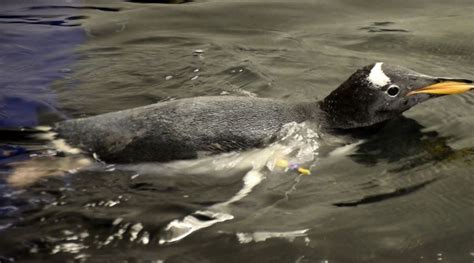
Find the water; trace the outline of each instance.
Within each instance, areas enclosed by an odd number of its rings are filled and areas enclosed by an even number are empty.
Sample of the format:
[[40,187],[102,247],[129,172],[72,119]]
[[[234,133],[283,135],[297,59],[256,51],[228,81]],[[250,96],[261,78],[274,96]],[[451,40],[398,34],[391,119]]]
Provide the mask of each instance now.
[[[433,100],[416,107],[369,136],[330,136],[318,133],[311,125],[290,125],[279,142],[267,148],[190,161],[161,164],[116,165],[84,160],[85,156],[55,156],[54,148],[48,140],[2,132],[0,142],[3,155],[0,160],[0,261],[31,261],[222,262],[474,262],[474,197],[472,193],[474,164],[474,94],[470,93]],[[278,98],[293,101],[310,98],[321,99],[359,67],[378,61],[400,64],[426,74],[473,79],[473,32],[474,4],[469,0],[449,1],[322,1],[164,1],[160,4],[152,1],[49,1],[1,1],[0,14],[0,127],[48,125],[60,119],[87,116],[178,98],[224,94]],[[311,169],[312,175],[305,176],[273,166],[282,156]],[[89,162],[86,168],[73,170]]]

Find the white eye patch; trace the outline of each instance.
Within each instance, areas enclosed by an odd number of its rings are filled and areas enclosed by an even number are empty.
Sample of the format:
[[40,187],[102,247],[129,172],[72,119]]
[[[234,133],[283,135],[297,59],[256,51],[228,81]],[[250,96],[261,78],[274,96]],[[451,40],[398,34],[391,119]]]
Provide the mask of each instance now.
[[383,72],[382,67],[383,62],[377,62],[371,70],[369,75],[367,79],[370,82],[375,86],[380,87],[382,87],[390,83],[391,81],[389,77]]

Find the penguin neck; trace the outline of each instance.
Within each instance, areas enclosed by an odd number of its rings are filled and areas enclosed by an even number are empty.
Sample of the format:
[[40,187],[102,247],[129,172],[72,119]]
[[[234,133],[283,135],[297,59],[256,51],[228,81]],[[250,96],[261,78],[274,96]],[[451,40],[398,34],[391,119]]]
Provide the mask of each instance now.
[[332,129],[343,130],[356,129],[370,126],[376,123],[366,103],[362,103],[356,104],[357,100],[355,100],[351,97],[346,95],[343,91],[335,90],[324,99],[318,102],[319,110],[323,116],[324,122],[327,128]]
[[300,116],[299,121],[306,121],[310,122],[315,123],[321,128],[325,129],[328,128],[329,130],[331,125],[327,113],[323,110],[322,105],[322,101],[311,101],[309,102],[302,102],[295,104],[295,108],[299,116]]
[[306,102],[302,102],[296,105],[296,109],[300,112],[300,116],[304,116],[304,121],[308,121],[317,123],[322,129],[329,130],[340,130],[351,129],[360,127],[357,122],[357,116],[354,116],[354,109],[349,106],[351,105],[341,105],[340,103],[334,102],[332,98],[328,96],[324,99],[320,101]]

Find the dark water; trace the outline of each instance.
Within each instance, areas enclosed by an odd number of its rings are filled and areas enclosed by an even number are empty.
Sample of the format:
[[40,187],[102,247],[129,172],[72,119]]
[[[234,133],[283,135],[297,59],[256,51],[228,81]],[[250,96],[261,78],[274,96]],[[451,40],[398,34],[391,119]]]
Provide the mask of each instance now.
[[[70,261],[117,262],[474,262],[474,177],[474,93],[440,98],[418,106],[371,135],[363,138],[326,136],[312,132],[310,125],[290,125],[280,142],[264,149],[213,157],[197,161],[120,166],[95,162],[78,171],[72,170],[83,165],[85,156],[56,156],[50,140],[27,133],[0,132],[0,262]],[[0,124],[2,129],[23,126],[49,125],[60,119],[92,115],[183,97],[226,94],[278,98],[294,101],[310,98],[323,98],[358,67],[379,61],[403,65],[425,74],[473,78],[474,4],[471,0],[447,1],[304,0],[292,1],[101,1],[4,1],[0,5]],[[271,165],[282,154],[311,168],[312,174],[304,177],[292,171],[285,172]]]

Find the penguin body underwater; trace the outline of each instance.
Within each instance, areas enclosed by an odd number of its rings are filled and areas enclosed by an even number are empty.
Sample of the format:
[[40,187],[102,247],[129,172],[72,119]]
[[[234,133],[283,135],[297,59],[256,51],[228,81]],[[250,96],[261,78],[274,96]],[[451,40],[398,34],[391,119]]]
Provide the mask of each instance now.
[[473,81],[462,79],[439,78],[424,75],[402,67],[379,62],[359,69],[323,100],[296,103],[292,104],[281,100],[261,98],[230,96],[215,96],[180,99],[150,105],[86,118],[68,120],[57,123],[53,129],[59,138],[65,139],[68,144],[98,155],[103,161],[123,163],[151,161],[163,162],[179,159],[189,159],[198,157],[202,153],[217,153],[263,146],[270,142],[283,125],[292,122],[315,122],[324,130],[346,130],[371,126],[394,118],[415,105],[432,98],[444,95],[461,93],[474,89]]

